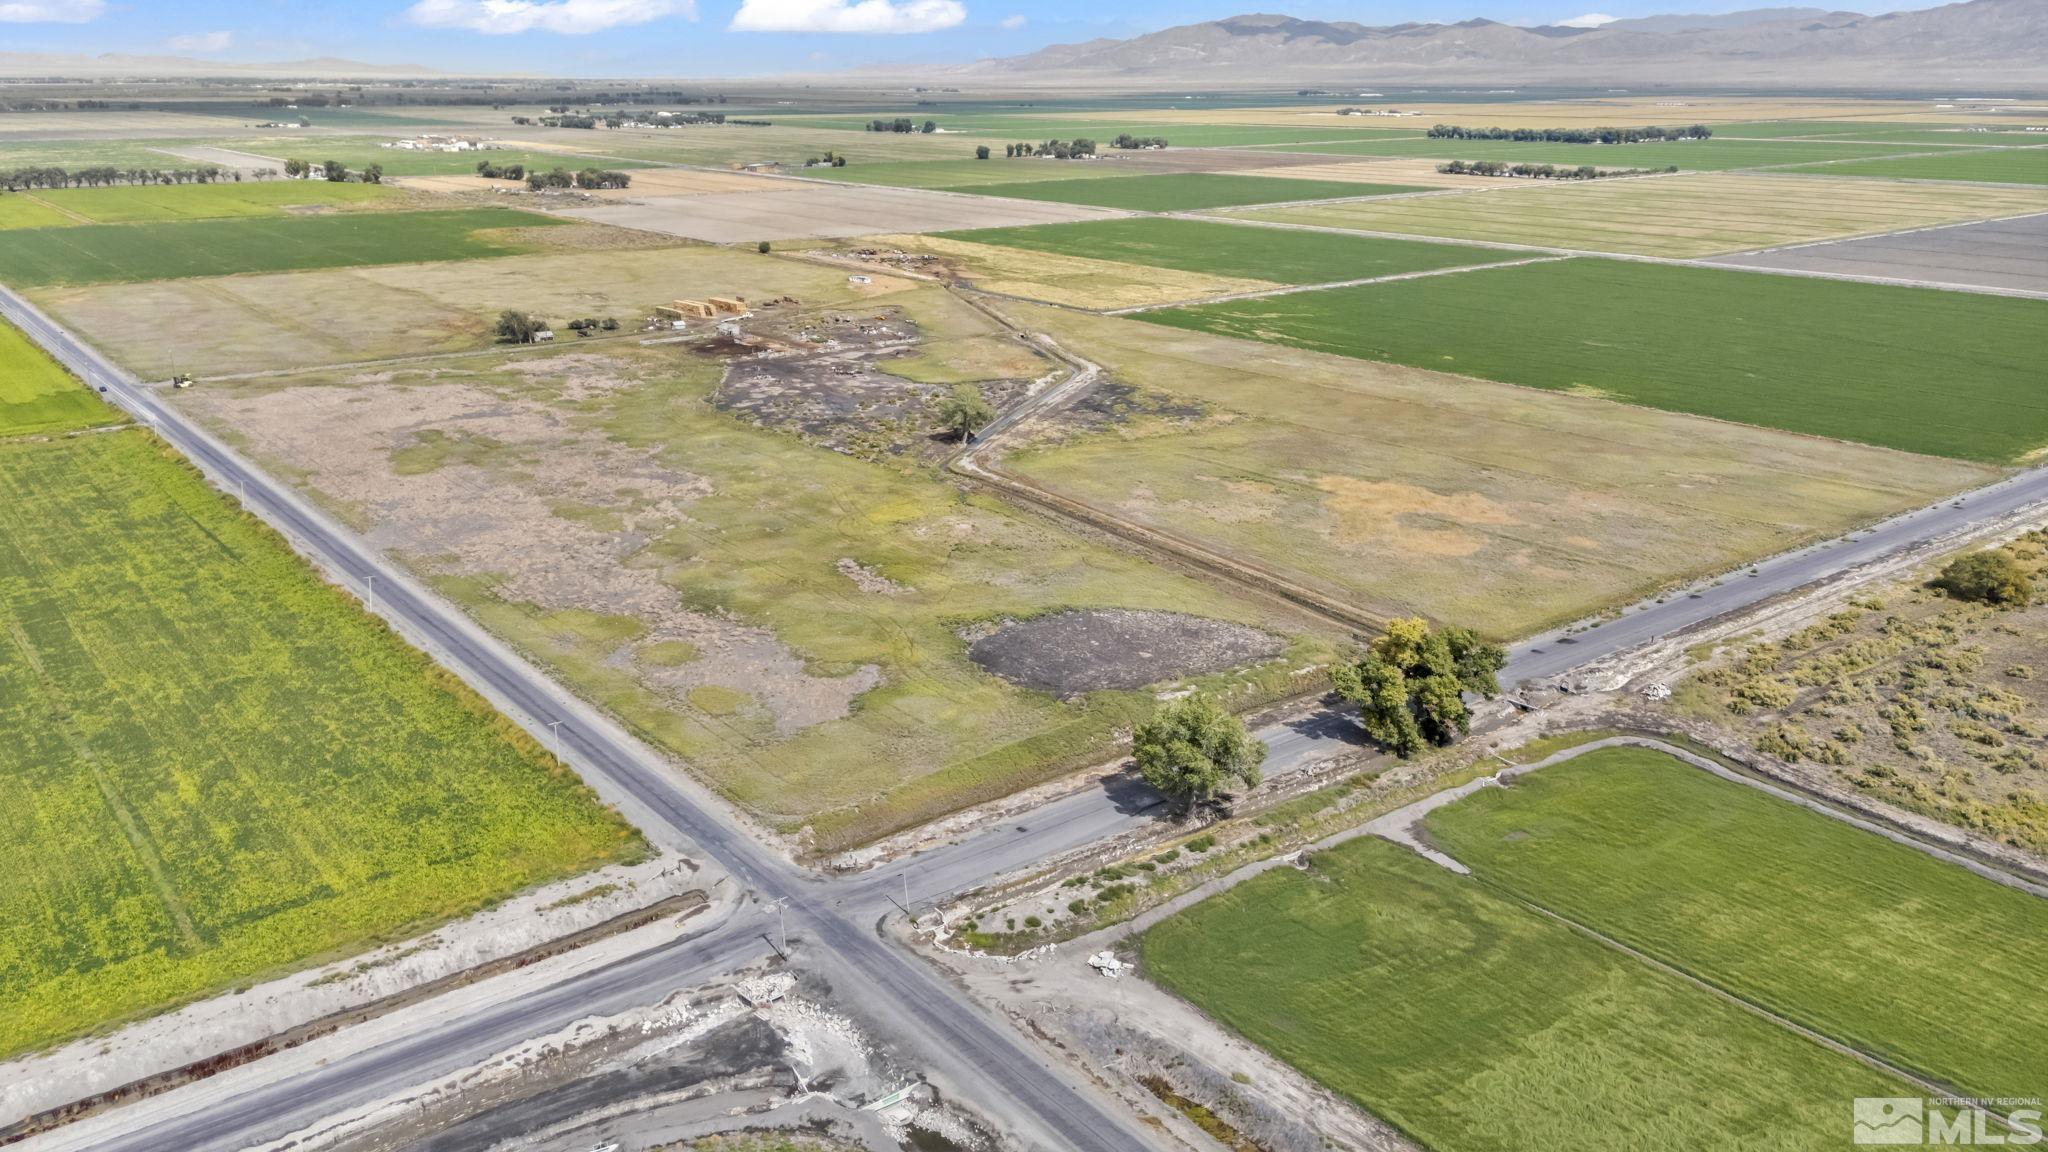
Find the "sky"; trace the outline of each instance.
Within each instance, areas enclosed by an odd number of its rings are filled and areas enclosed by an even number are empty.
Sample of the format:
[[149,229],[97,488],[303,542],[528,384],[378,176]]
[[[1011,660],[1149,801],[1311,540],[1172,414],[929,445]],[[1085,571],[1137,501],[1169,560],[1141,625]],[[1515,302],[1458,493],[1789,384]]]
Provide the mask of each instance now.
[[[1722,12],[1760,6],[1769,0],[1384,0],[1366,3],[1260,0],[753,0],[0,0],[0,52],[165,54],[237,62],[263,62],[331,56],[382,64],[417,64],[454,72],[572,76],[723,77],[819,72],[874,65],[963,62],[1099,37],[1122,38],[1171,26],[1255,11],[1373,24],[1489,18],[1515,24],[1583,23],[1666,12]],[[1936,0],[1880,0],[1839,6],[1870,12],[1931,6]]]

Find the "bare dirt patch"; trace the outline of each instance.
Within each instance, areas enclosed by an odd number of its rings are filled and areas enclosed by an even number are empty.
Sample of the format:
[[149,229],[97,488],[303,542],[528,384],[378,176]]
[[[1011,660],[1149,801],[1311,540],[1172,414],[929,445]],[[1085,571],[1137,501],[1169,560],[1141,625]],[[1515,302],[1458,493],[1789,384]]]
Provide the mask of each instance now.
[[1100,381],[1078,399],[1030,426],[1033,444],[1056,442],[1062,438],[1112,431],[1128,436],[1141,435],[1162,426],[1170,428],[1186,427],[1221,415],[1199,400],[1139,388],[1114,379]]
[[[846,715],[854,698],[881,682],[880,670],[867,664],[843,676],[818,676],[769,630],[687,607],[640,553],[712,490],[709,481],[660,462],[658,451],[622,447],[552,405],[596,398],[638,382],[631,366],[601,355],[579,353],[517,363],[517,391],[440,369],[397,373],[394,382],[343,387],[299,386],[267,391],[211,389],[191,395],[194,407],[234,428],[263,457],[287,461],[332,503],[353,511],[373,544],[398,554],[429,575],[483,584],[492,600],[600,621],[627,620],[608,661],[681,706],[693,707],[693,692],[714,686],[749,698],[718,714],[749,713],[783,736]],[[698,654],[686,663],[636,660],[636,646],[669,652],[679,643]]]
[[1132,690],[1182,677],[1222,671],[1278,655],[1285,646],[1279,639],[1247,626],[1180,613],[1147,610],[1103,609],[1065,611],[1027,619],[1006,621],[972,641],[968,654],[976,664],[1011,683],[1064,695],[1107,689]]
[[[712,398],[714,406],[761,426],[791,432],[810,442],[865,458],[904,457],[939,459],[956,443],[936,418],[936,406],[949,388],[910,380],[886,371],[889,361],[912,355],[920,345],[920,332],[899,307],[859,313],[843,311],[738,322],[696,350],[732,360]],[[992,380],[978,384],[985,400],[999,408],[1019,397],[1029,385],[1025,380]]]
[[1369,481],[1349,476],[1333,475],[1320,478],[1316,485],[1326,494],[1326,506],[1336,517],[1336,531],[1343,540],[1375,539],[1401,548],[1438,556],[1469,556],[1486,546],[1486,537],[1464,531],[1459,525],[1501,527],[1519,522],[1498,503],[1478,492],[1442,493],[1399,481]]
[[493,229],[481,233],[506,244],[557,252],[610,251],[668,248],[677,247],[677,242],[671,238],[646,232],[600,224],[583,223],[542,227]]

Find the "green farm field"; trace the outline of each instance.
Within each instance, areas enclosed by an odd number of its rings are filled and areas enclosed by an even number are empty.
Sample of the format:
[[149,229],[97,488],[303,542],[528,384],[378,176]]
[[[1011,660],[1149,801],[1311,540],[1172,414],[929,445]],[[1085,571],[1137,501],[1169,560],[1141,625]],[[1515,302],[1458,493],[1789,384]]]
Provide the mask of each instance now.
[[1931,185],[1879,180],[1819,180],[1812,177],[1713,173],[1542,186],[1504,179],[1498,194],[1445,196],[1264,209],[1230,215],[1295,224],[1646,255],[1690,257],[1837,237],[2048,210],[2048,190]]
[[1271,870],[1162,922],[1141,937],[1145,973],[1239,1033],[1438,1152],[1484,1152],[1547,1148],[1624,1152],[1650,1147],[1831,1149],[1847,1145],[1852,1098],[1912,1094],[1907,1086],[1606,946],[1395,844],[1364,837],[1308,857],[1307,871]]
[[282,215],[296,209],[329,208],[373,208],[405,197],[396,189],[379,185],[300,180],[160,186],[156,185],[42,190],[22,194],[60,214],[62,224],[103,224]]
[[102,284],[367,265],[467,260],[529,251],[525,244],[485,236],[492,229],[553,227],[565,223],[558,218],[509,210],[487,208],[444,211],[342,214],[296,218],[257,217],[35,229],[11,233],[0,247],[0,280],[19,287]]
[[[34,167],[60,167],[71,169],[94,166],[113,166],[123,168],[168,169],[196,167],[195,162],[180,159],[160,149],[191,146],[202,142],[187,137],[196,134],[188,131],[184,137],[156,139],[117,139],[95,138],[63,139],[11,139],[0,133],[0,171]],[[195,120],[194,125],[207,123]]]
[[1549,909],[1807,1027],[1974,1097],[2038,1096],[2048,1084],[2048,1049],[2036,1043],[2031,1006],[2048,983],[2048,954],[2017,942],[2048,938],[2048,901],[1646,749],[1614,747],[1536,772],[1503,789],[1485,789],[1426,817],[1429,838],[1487,885]]
[[121,422],[121,414],[103,402],[12,325],[0,320],[0,438],[63,431]]
[[802,172],[805,176],[839,181],[901,187],[978,191],[984,185],[1012,186],[1040,181],[1063,184],[1110,178],[1136,179],[1134,167],[1112,162],[1085,163],[995,158],[984,161],[972,159],[970,153],[962,158],[874,164],[851,164],[843,168],[820,168]]
[[[981,229],[936,234],[941,238],[1031,251],[1285,284],[1315,284],[1436,269],[1496,263],[1516,258],[1515,254],[1467,246],[1361,236],[1356,237],[1169,218],[1130,218],[1007,228]],[[1260,183],[1276,182],[1263,177],[1246,177]]]
[[[1595,259],[1577,259],[1147,313],[1145,321],[1609,399],[1916,452],[2001,464],[2013,462],[2048,444],[2048,401],[2039,392],[2039,334],[2048,324],[2048,303],[2024,299]],[[1682,317],[1688,336],[1657,320]]]
[[2048,145],[2034,147],[1946,153],[1803,167],[1793,170],[1834,176],[1949,181],[1970,181],[2010,184],[2048,185]]
[[1459,621],[1507,641],[1633,600],[1683,579],[1705,576],[1992,480],[1987,467],[1478,380],[1046,307],[1004,304],[1021,323],[1106,368],[1108,382],[1069,416],[1034,422],[1000,462],[1005,469],[1070,499],[1248,560],[1373,613]]
[[22,192],[0,192],[0,231],[20,229],[68,226],[79,222],[76,218],[61,211],[33,195]]
[[1787,141],[1719,139],[1611,145],[1582,145],[1541,142],[1441,139],[1421,137],[1328,144],[1278,146],[1278,150],[1366,156],[1394,156],[1578,165],[1589,164],[1604,169],[1659,169],[1674,165],[1685,171],[1714,171],[1875,157],[1915,151],[1911,145],[1837,143],[1826,139]]
[[267,528],[233,508],[192,469],[139,429],[0,447],[0,774],[10,799],[0,810],[0,923],[0,1056],[11,1055],[421,930],[532,885],[645,851],[634,832],[485,703],[361,611],[350,595],[322,582]]
[[1286,201],[1378,196],[1429,190],[1412,186],[1213,173],[1177,173],[1122,177],[1114,180],[1085,179],[975,185],[974,193],[1153,212],[1180,211]]
[[1901,130],[1935,131],[1927,126],[1901,122],[1838,120],[1768,120],[1764,121],[1719,123],[1710,125],[1714,138],[1732,140],[1798,140],[1878,133]]

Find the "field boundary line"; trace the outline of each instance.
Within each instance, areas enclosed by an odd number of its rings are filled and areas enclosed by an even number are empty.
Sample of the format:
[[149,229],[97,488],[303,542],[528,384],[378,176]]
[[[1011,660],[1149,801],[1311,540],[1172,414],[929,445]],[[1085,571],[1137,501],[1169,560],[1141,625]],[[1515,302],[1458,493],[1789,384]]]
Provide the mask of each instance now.
[[[1692,257],[1672,257],[1459,238],[1234,217],[1209,217],[1250,226],[1547,254],[1558,257],[1596,259],[1776,275],[1972,294],[2048,300],[2048,291],[2004,288],[1934,281],[1752,265],[1725,264],[1718,261],[1747,253],[1722,253]],[[1855,239],[1879,238],[1890,233],[1879,233]],[[1177,218],[1203,218],[1176,213]],[[1980,220],[1963,223],[1984,223],[1992,221]]]
[[1264,596],[1275,597],[1348,629],[1376,633],[1384,627],[1386,617],[1364,612],[1260,567],[1163,531],[1121,519],[1087,503],[1054,493],[978,458],[1003,434],[1041,414],[1056,409],[1090,390],[1101,376],[1100,366],[1067,351],[1046,335],[1025,333],[1014,323],[965,290],[953,289],[956,297],[1068,367],[1068,379],[1026,397],[983,428],[946,462],[947,470],[989,486],[1037,508],[1108,533],[1128,543],[1155,551],[1209,574],[1227,579]]
[[31,202],[41,205],[54,211],[79,224],[95,224],[100,222],[74,210],[52,202],[32,192],[23,192],[22,195]]
[[[1631,946],[1571,918],[1519,896],[1476,875],[1472,879],[1494,895],[1560,925],[1574,933],[1613,950],[1650,969],[1679,980],[1737,1008],[1793,1034],[1919,1088],[1929,1098],[1957,1097],[1961,1093],[1953,1086],[1938,1082],[1833,1038],[1692,973]],[[2019,1131],[2006,1115],[1988,1107],[1981,1109],[2010,1129]]]
[[1228,294],[1195,300],[1133,306],[1100,312],[1106,316],[1122,316],[1161,310],[1268,298],[1315,291],[1345,288],[1459,274],[1466,272],[1562,261],[1571,258],[1563,255],[1532,256],[1520,260],[1431,269],[1319,284],[1298,285]]
[[[1413,849],[1422,841],[1406,839],[1429,811],[1453,802],[1481,788],[1506,786],[1520,776],[1560,764],[1595,751],[1619,747],[1637,747],[1659,752],[1719,778],[1757,791],[1964,869],[1984,879],[2048,900],[2048,886],[2028,879],[1898,829],[1872,817],[1850,812],[1825,800],[1778,783],[1739,772],[1702,755],[1654,736],[1625,734],[1603,738],[1567,748],[1535,762],[1513,766],[1454,789],[1436,793],[1380,817],[1367,826],[1377,836]],[[1460,864],[1454,871],[1470,871]]]
[[1865,232],[1717,254],[1710,259],[1722,259],[1800,250],[1858,241],[1899,237],[1987,224],[2008,223],[2048,216],[2048,209],[2036,209],[2019,213],[1984,217],[1888,230]]

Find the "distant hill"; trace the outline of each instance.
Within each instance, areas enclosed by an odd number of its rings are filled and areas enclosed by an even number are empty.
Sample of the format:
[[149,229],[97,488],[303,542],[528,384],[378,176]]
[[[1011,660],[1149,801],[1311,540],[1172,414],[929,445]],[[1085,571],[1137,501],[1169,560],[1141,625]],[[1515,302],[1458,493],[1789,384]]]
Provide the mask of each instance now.
[[127,78],[216,76],[337,79],[412,78],[445,74],[419,65],[379,65],[329,57],[270,63],[236,63],[167,56],[116,54],[97,55],[0,52],[0,76],[11,77]]
[[1936,8],[1874,16],[1807,8],[1762,9],[1716,16],[1660,16],[1617,21],[1596,28],[1511,26],[1480,18],[1453,24],[1402,24],[1376,27],[1260,13],[1180,26],[1133,38],[1053,46],[1024,56],[980,61],[956,72],[1022,82],[1070,80],[1221,83],[1374,82],[1454,79],[1520,83],[1763,83],[1799,87],[1855,85],[1880,87],[2022,85],[2048,88],[2048,0],[1971,0]]
[[1757,24],[1787,21],[1837,23],[1866,18],[1859,14],[1815,8],[1763,8],[1720,14],[1676,14],[1617,20],[1601,25],[1604,29],[1648,33],[1661,33],[1742,28]]

